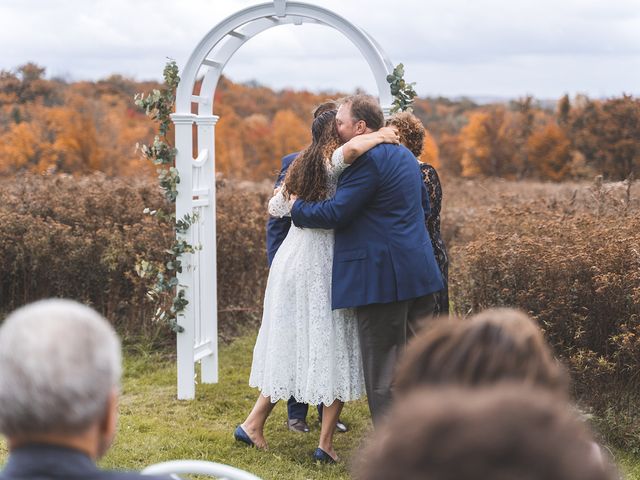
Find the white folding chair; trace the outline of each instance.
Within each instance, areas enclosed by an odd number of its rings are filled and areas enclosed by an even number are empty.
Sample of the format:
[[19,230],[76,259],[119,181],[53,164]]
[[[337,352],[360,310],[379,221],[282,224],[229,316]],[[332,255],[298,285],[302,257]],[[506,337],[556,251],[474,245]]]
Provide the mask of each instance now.
[[246,471],[227,465],[213,462],[196,460],[175,460],[154,464],[147,467],[141,472],[144,475],[169,475],[176,480],[180,480],[179,474],[206,475],[211,476],[220,480],[261,480],[260,478]]

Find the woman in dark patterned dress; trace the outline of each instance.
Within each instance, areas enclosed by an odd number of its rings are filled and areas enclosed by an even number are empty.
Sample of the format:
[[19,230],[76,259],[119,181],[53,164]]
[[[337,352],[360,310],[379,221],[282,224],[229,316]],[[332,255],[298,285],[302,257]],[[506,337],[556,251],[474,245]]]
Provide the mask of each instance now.
[[[442,275],[445,288],[436,294],[437,298],[436,315],[449,315],[448,282],[448,258],[445,245],[441,237],[440,226],[440,215],[442,200],[442,187],[436,169],[429,164],[419,161],[420,168],[430,199],[431,212],[426,221],[427,228],[432,244],[434,253]],[[401,143],[406,146],[418,159],[422,152],[425,133],[425,129],[419,118],[408,112],[401,112],[393,115],[386,124],[397,128]]]

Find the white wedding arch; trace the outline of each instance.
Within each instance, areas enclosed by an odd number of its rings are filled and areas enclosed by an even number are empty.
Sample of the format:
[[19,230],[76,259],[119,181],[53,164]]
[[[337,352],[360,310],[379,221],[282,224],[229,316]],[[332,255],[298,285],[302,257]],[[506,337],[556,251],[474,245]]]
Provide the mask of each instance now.
[[[326,9],[305,3],[274,0],[273,2],[256,5],[237,12],[219,23],[196,46],[183,69],[176,95],[176,112],[170,116],[174,124],[177,151],[176,166],[181,180],[177,186],[176,219],[192,216],[196,220],[181,238],[197,247],[195,253],[182,255],[182,271],[178,276],[179,285],[183,287],[188,304],[177,320],[183,331],[177,334],[177,386],[179,399],[192,399],[195,395],[195,362],[201,362],[201,383],[216,383],[218,379],[217,310],[215,191],[215,126],[219,117],[213,114],[215,91],[224,67],[236,51],[250,39],[267,29],[286,24],[301,25],[307,23],[329,26],[346,36],[360,51],[374,75],[383,112],[388,115],[393,101],[386,78],[394,70],[391,62],[376,41],[364,31],[342,17]],[[203,79],[199,93],[194,95],[194,88],[198,79]],[[197,145],[194,145],[193,126],[197,129]],[[198,152],[196,159],[191,152]]]

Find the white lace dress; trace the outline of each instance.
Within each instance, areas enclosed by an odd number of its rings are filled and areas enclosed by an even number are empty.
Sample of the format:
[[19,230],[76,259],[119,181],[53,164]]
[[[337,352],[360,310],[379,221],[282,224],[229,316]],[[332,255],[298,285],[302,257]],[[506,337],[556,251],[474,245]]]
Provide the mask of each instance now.
[[[273,402],[294,397],[298,402],[331,405],[335,399],[350,401],[361,397],[364,393],[364,382],[355,311],[351,309],[331,310],[331,290],[334,237],[333,230],[299,228],[292,224],[271,265],[265,295],[262,322],[254,349],[249,385],[256,387]],[[333,195],[340,175],[347,166],[340,147],[333,154],[329,170],[329,196]],[[280,191],[269,203],[269,213],[273,216],[282,217],[290,214],[290,204]]]

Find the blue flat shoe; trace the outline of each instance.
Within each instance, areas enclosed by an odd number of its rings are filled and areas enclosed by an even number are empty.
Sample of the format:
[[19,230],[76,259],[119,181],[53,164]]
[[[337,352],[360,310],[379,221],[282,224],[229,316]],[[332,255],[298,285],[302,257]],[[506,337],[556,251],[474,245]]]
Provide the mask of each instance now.
[[314,460],[318,461],[323,463],[332,464],[336,463],[336,459],[335,461],[330,455],[320,448],[316,448],[313,455]]
[[255,447],[254,443],[248,435],[239,424],[235,430],[233,435],[234,435],[235,440],[246,444],[251,447]]

